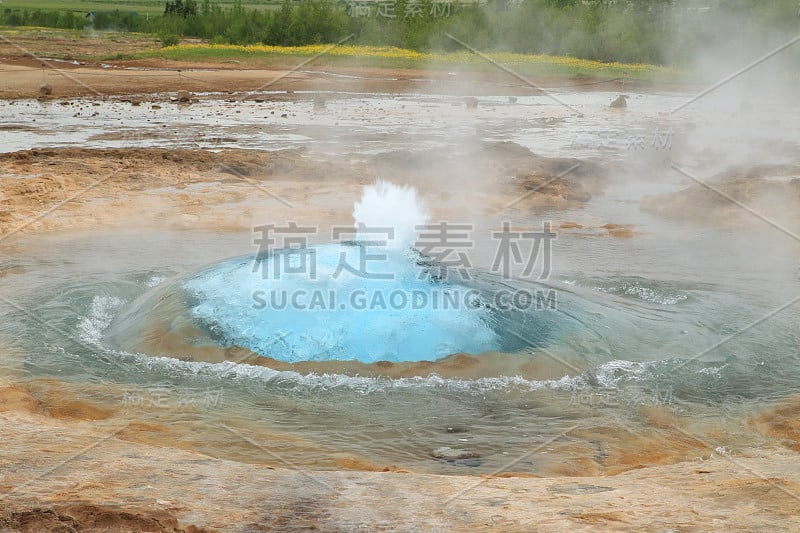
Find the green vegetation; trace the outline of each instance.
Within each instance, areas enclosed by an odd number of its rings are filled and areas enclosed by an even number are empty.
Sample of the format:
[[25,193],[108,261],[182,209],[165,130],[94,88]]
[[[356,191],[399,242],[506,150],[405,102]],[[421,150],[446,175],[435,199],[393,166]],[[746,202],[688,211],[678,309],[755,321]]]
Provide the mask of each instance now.
[[[0,10],[7,9],[18,10],[71,11],[84,16],[88,11],[103,12],[112,12],[116,10],[123,12],[135,12],[142,15],[153,14],[160,15],[164,13],[165,7],[165,0],[3,0]],[[283,0],[246,0],[241,4],[248,9],[258,8],[276,9],[280,6]],[[232,6],[236,0],[215,0],[215,3],[225,8]]]
[[[234,60],[239,63],[256,66],[284,65],[288,62],[293,64],[305,57],[316,57],[315,65],[359,66],[375,66],[391,68],[411,68],[423,65],[429,69],[458,70],[465,66],[471,71],[495,71],[496,67],[484,58],[467,51],[444,53],[420,52],[401,48],[345,44],[341,45],[270,46],[265,45],[190,44],[131,54],[131,58],[147,58],[156,57],[173,60],[209,62]],[[573,76],[578,74],[609,79],[623,77],[651,81],[671,81],[678,78],[679,73],[673,69],[645,64],[606,63],[559,56],[504,53],[491,53],[487,56],[492,60],[514,68],[520,75]]]
[[124,0],[124,4],[106,0],[80,2],[76,0],[32,0],[24,4],[39,7],[16,8],[12,0],[0,8],[0,24],[12,26],[32,25],[59,28],[135,31],[158,35],[164,47],[176,44],[181,37],[198,37],[214,44],[271,45],[294,46],[336,42],[352,33],[351,43],[447,53],[464,49],[446,34],[454,35],[478,50],[530,54],[547,54],[610,62],[684,65],[698,47],[709,48],[730,42],[732,34],[742,49],[730,49],[731,54],[747,52],[747,47],[762,49],[800,31],[797,0],[592,0],[489,0],[485,3],[451,3],[446,0],[300,0],[278,4],[265,0],[219,2],[210,0]]

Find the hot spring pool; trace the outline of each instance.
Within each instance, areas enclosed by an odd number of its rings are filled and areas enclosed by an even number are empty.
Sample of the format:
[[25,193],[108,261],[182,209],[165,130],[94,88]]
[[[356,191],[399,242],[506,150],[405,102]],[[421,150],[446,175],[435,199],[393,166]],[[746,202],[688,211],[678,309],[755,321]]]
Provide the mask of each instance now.
[[[0,343],[10,356],[3,360],[2,374],[53,388],[53,396],[104,406],[114,413],[109,422],[135,422],[137,430],[127,437],[143,443],[186,448],[237,461],[274,464],[276,455],[287,465],[332,470],[363,463],[431,473],[489,473],[507,469],[544,476],[616,471],[664,460],[708,457],[707,448],[686,443],[659,415],[724,452],[766,441],[750,424],[753,412],[799,393],[798,308],[784,306],[796,285],[796,255],[779,234],[702,227],[659,219],[637,208],[639,199],[657,185],[625,183],[577,209],[510,212],[488,217],[475,233],[491,234],[507,220],[514,228],[528,228],[544,219],[631,223],[637,236],[625,239],[576,234],[553,241],[555,265],[548,281],[506,279],[491,270],[494,250],[488,241],[475,241],[468,278],[456,269],[442,277],[440,261],[412,245],[414,226],[431,221],[413,189],[370,187],[363,197],[338,198],[354,218],[341,222],[354,234],[338,240],[328,236],[308,242],[304,252],[275,249],[257,253],[253,235],[200,228],[147,234],[134,229],[104,233],[34,235],[0,242],[1,295],[18,305],[0,307]],[[543,134],[550,154],[562,151],[576,131],[569,121],[520,131],[515,109],[500,108],[503,115],[481,132],[489,136],[538,141]],[[345,269],[335,275],[341,262],[355,266],[372,253],[386,258],[367,262],[371,273],[389,278],[365,278]],[[366,228],[394,228],[394,242],[376,246],[371,232],[358,232],[360,223]],[[316,269],[297,271],[305,254],[314,254]],[[593,116],[592,135],[604,136],[603,116]],[[529,305],[508,305],[514,294],[530,294]],[[616,139],[624,138],[624,119],[614,116]],[[438,127],[449,133],[451,115],[444,115]],[[365,137],[358,151],[368,153],[374,139]],[[457,120],[491,120],[491,110],[481,109],[485,115]],[[425,130],[425,112],[418,113],[420,131]],[[676,180],[658,187],[685,187]],[[436,195],[424,199],[436,210]],[[452,141],[435,130],[438,142]],[[276,275],[275,265],[290,267]]]

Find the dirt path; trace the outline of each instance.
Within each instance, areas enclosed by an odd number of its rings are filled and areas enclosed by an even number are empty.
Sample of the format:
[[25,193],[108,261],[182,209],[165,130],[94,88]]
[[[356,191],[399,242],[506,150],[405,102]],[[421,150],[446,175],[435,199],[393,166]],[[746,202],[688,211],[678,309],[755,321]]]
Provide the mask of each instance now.
[[[310,58],[300,57],[267,67],[245,67],[232,63],[196,63],[159,60],[115,61],[107,63],[83,62],[17,57],[0,59],[0,98],[63,97],[93,96],[101,98],[107,96],[175,92],[182,90],[198,92],[289,91],[325,91],[381,93],[434,93],[470,96],[506,94],[510,96],[541,94],[535,87],[558,87],[596,89],[598,80],[557,77],[539,77],[531,84],[526,84],[501,71],[484,73],[415,69],[394,69],[370,67],[343,67],[306,63]],[[611,81],[601,86],[609,90],[623,89],[622,83]]]
[[412,90],[418,84],[404,80],[387,80],[376,78],[370,79],[367,71],[364,79],[331,77],[321,74],[315,75],[281,68],[241,70],[227,69],[194,69],[187,65],[171,66],[155,69],[133,70],[118,66],[105,68],[97,66],[84,66],[48,61],[34,62],[29,60],[0,63],[0,98],[63,97],[91,96],[101,98],[106,96],[176,92],[182,90],[197,92],[283,91],[290,90],[321,90],[387,92],[404,92]]

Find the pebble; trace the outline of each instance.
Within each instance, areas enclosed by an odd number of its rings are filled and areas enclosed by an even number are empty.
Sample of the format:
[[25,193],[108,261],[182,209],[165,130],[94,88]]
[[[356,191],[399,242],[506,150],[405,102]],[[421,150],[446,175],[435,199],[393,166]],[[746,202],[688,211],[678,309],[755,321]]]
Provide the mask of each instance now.
[[433,450],[431,454],[434,458],[448,460],[468,459],[479,458],[480,456],[478,453],[473,451],[460,449],[456,449],[445,446]]

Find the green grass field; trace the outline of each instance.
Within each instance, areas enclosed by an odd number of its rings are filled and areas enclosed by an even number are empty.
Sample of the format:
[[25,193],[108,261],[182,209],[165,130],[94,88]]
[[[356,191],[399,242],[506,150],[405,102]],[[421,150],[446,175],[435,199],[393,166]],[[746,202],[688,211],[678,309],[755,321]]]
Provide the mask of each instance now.
[[[477,71],[493,71],[498,68],[482,57],[465,51],[441,54],[420,52],[390,47],[313,45],[293,47],[254,45],[250,46],[197,44],[163,48],[132,54],[129,58],[160,58],[177,61],[219,62],[235,60],[244,65],[257,66],[283,65],[300,62],[304,58],[316,56],[315,64],[346,66],[369,66],[389,68],[423,68]],[[676,70],[655,65],[637,64],[604,63],[559,56],[534,55],[503,53],[489,53],[488,57],[522,75],[567,77],[582,76],[605,79],[624,78],[645,81],[669,81],[677,79],[681,74]]]
[[[235,62],[243,67],[283,67],[292,66],[315,56],[314,64],[347,67],[412,68],[480,72],[494,72],[499,68],[480,56],[464,51],[449,53],[429,53],[391,47],[347,45],[312,45],[293,47],[254,45],[250,46],[201,44],[197,42],[162,48],[155,37],[149,34],[107,31],[95,32],[34,27],[0,28],[0,36],[7,41],[17,42],[35,54],[50,57],[61,57],[67,53],[77,59],[96,61],[143,59],[157,59],[214,64]],[[684,74],[674,69],[655,65],[637,64],[605,63],[561,56],[535,55],[504,53],[487,53],[489,58],[521,75],[528,76],[581,77],[603,80],[622,78],[653,82],[677,82]],[[76,49],[63,50],[65,40]]]

